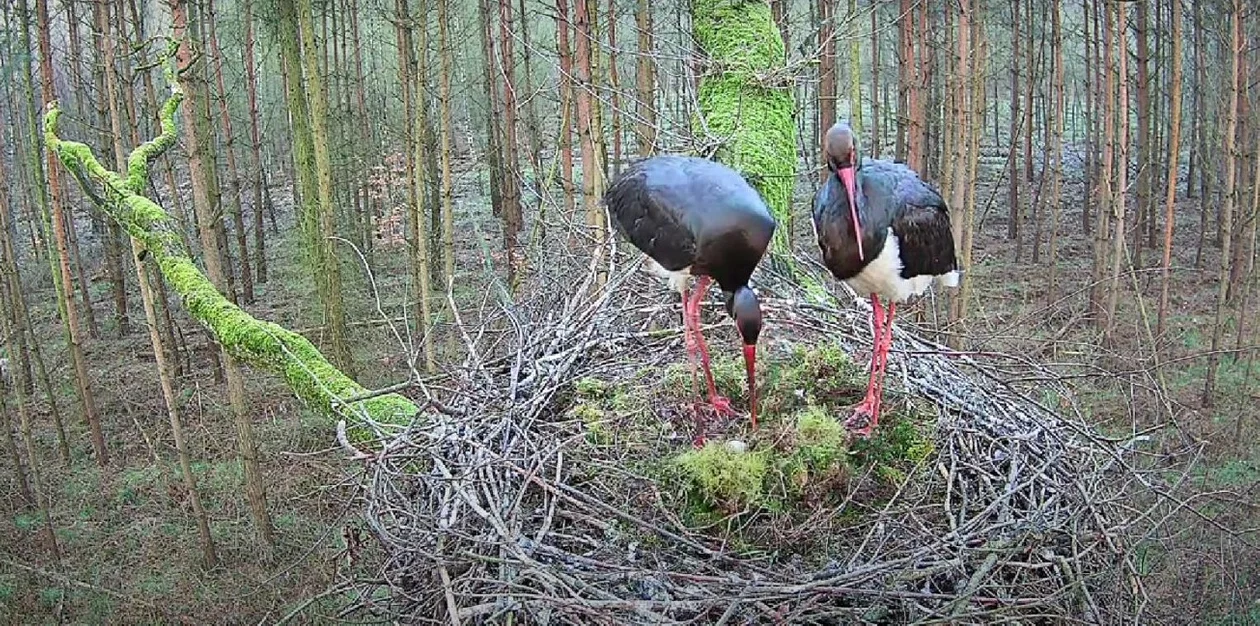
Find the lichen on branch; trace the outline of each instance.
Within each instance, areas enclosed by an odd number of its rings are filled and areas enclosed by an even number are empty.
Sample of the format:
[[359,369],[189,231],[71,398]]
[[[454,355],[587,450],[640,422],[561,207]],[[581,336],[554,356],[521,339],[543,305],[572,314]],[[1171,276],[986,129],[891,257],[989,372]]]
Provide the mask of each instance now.
[[56,126],[61,112],[56,102],[49,103],[44,118],[44,134],[47,145],[109,217],[126,229],[151,255],[168,284],[179,294],[186,309],[232,356],[252,366],[281,376],[297,397],[326,416],[347,422],[347,436],[357,445],[377,438],[376,429],[383,425],[406,425],[421,412],[418,405],[395,392],[349,401],[368,394],[368,390],[330,364],[308,339],[274,323],[255,318],[225,298],[197,267],[182,246],[176,223],[160,206],[139,192],[148,176],[148,164],[176,141],[174,115],[184,97],[176,85],[161,110],[161,135],[135,149],[128,158],[126,179],[102,166],[86,144],[59,139]]

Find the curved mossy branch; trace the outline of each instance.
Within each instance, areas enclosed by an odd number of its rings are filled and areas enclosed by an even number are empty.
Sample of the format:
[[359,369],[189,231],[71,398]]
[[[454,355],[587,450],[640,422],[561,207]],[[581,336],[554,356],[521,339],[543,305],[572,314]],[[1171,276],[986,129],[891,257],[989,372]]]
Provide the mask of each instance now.
[[348,424],[347,435],[351,442],[360,443],[377,439],[377,425],[406,425],[421,412],[419,406],[396,392],[368,397],[369,391],[331,365],[308,339],[276,324],[254,318],[225,298],[196,266],[182,246],[175,221],[153,201],[137,192],[148,177],[148,164],[176,141],[174,115],[184,95],[175,87],[161,110],[161,135],[135,149],[127,159],[127,179],[103,167],[85,144],[59,139],[56,126],[61,112],[56,102],[49,103],[44,118],[45,142],[109,217],[125,228],[153,257],[168,284],[180,295],[185,307],[232,356],[252,366],[282,376],[296,396],[320,412]]
[[779,224],[771,248],[771,257],[780,268],[791,269],[790,234],[792,230],[791,208],[797,168],[795,105],[790,83],[776,79],[785,72],[786,56],[783,41],[767,0],[693,0],[692,5],[693,35],[706,60],[698,91],[699,113],[693,122],[697,134],[719,142],[713,157],[741,172],[759,192]]

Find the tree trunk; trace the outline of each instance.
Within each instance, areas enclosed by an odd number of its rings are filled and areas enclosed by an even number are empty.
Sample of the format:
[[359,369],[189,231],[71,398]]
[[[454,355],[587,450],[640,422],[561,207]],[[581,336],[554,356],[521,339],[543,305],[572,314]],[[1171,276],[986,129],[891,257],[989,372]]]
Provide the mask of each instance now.
[[228,108],[227,93],[223,76],[222,55],[217,42],[215,0],[205,0],[206,18],[208,27],[207,40],[212,61],[217,90],[216,96],[222,125],[223,149],[226,154],[228,173],[227,179],[232,202],[232,218],[239,252],[241,292],[244,304],[252,304],[254,300],[253,273],[249,259],[248,239],[243,217],[244,211],[242,200],[240,176],[235,154],[235,137]]
[[[821,47],[819,63],[819,83],[817,100],[818,116],[818,125],[814,134],[820,140],[836,121],[836,52],[834,14],[835,0],[817,0],[820,45]],[[821,181],[825,181],[830,172],[821,163],[817,163],[816,168]],[[815,151],[815,158],[820,158],[820,153]]]
[[1171,58],[1172,84],[1169,99],[1170,116],[1167,157],[1167,174],[1165,198],[1164,227],[1164,243],[1161,270],[1161,289],[1157,317],[1156,337],[1162,340],[1165,330],[1168,311],[1168,303],[1171,279],[1171,261],[1176,213],[1175,208],[1179,163],[1182,107],[1181,107],[1183,83],[1182,54],[1182,8],[1180,2],[1172,2],[1171,7],[1172,32],[1171,37]]
[[[1232,235],[1234,213],[1237,195],[1237,165],[1238,159],[1237,142],[1238,116],[1242,85],[1241,64],[1244,52],[1242,30],[1242,0],[1232,0],[1230,46],[1231,72],[1223,148],[1225,157],[1223,197],[1220,222],[1220,231]],[[1215,398],[1215,388],[1220,358],[1219,352],[1223,346],[1231,257],[1232,236],[1222,237],[1218,279],[1218,286],[1213,333],[1202,399],[1203,406],[1213,406]]]
[[604,214],[599,204],[603,191],[603,169],[600,162],[598,135],[602,134],[601,129],[596,126],[594,107],[595,94],[592,82],[593,40],[587,0],[577,0],[575,7],[576,66],[575,74],[577,87],[578,130],[581,142],[581,160],[583,183],[583,204],[586,216],[586,225],[596,232],[597,241],[603,242]]
[[912,4],[911,0],[899,0],[898,13],[898,80],[897,123],[894,155],[895,159],[903,162],[907,161],[909,120],[911,113],[910,100],[913,92],[912,87],[915,69],[913,55]]
[[[1204,246],[1207,231],[1208,215],[1210,205],[1208,193],[1208,165],[1205,161],[1203,147],[1208,140],[1207,125],[1207,115],[1203,91],[1207,88],[1206,79],[1206,61],[1208,54],[1203,45],[1203,35],[1202,2],[1191,3],[1194,26],[1195,75],[1194,82],[1194,99],[1193,108],[1195,115],[1191,155],[1192,170],[1196,164],[1199,171],[1198,179],[1199,215],[1199,224],[1194,265],[1196,269],[1202,268]],[[1188,188],[1192,195],[1196,188],[1193,179],[1188,182]]]
[[[115,169],[123,169],[126,165],[118,160],[122,150],[123,126],[119,105],[121,94],[117,88],[114,58],[114,48],[108,2],[98,1],[93,3],[93,11],[96,27],[94,37],[100,62],[97,87],[103,98],[98,103],[101,109],[102,128],[108,128],[109,132],[105,136],[115,147]],[[121,232],[116,224],[107,221],[102,244],[114,307],[115,329],[118,337],[124,337],[130,333],[125,277],[121,249]]]
[[870,8],[871,31],[871,61],[872,86],[871,91],[872,115],[872,123],[870,147],[871,158],[880,159],[883,140],[883,121],[881,117],[881,85],[879,76],[880,68],[880,53],[881,43],[877,17],[879,5],[875,4]]
[[[142,243],[163,275],[182,298],[185,308],[231,356],[282,379],[295,397],[324,416],[340,422],[351,445],[379,447],[379,439],[364,417],[371,422],[401,426],[411,423],[419,413],[419,406],[397,393],[375,395],[331,365],[309,340],[279,325],[255,318],[230,302],[187,256],[178,234],[179,226],[163,209],[146,197],[132,192],[117,174],[104,168],[84,144],[60,140],[56,126],[62,110],[51,105],[43,120],[48,147],[75,176],[84,191],[109,200],[102,205],[106,213]],[[128,162],[135,165],[130,174],[140,180],[148,176],[149,163],[176,142],[174,117],[185,94],[176,91],[162,108],[162,135],[134,150]],[[182,7],[175,13],[176,36],[183,27]],[[292,6],[290,2],[286,21],[292,24]],[[350,404],[337,399],[364,397]],[[92,190],[93,183],[99,183],[102,189]]]
[[862,110],[861,77],[860,32],[857,0],[848,0],[848,19],[850,26],[848,35],[849,39],[849,59],[848,76],[850,80],[849,96],[850,108],[850,123],[855,133],[861,138],[864,128]]
[[[43,481],[40,472],[35,440],[31,426],[30,412],[19,394],[18,401],[18,409],[20,429],[27,457],[26,471],[18,479],[30,495],[29,501],[41,521],[43,540],[46,549],[51,553],[53,562],[60,565],[60,553],[57,542],[55,530],[48,510],[47,499],[43,490]],[[0,426],[6,429],[6,439],[12,441],[12,431],[9,426],[8,408],[5,400],[6,388],[0,384]],[[4,319],[0,316],[0,334],[8,336],[10,332]],[[21,462],[16,453],[16,443],[14,447],[14,463],[16,467],[21,468]]]
[[1121,289],[1120,278],[1121,268],[1125,261],[1126,193],[1128,185],[1129,145],[1129,109],[1127,60],[1129,55],[1126,22],[1126,3],[1116,3],[1117,13],[1113,38],[1116,46],[1117,69],[1116,120],[1116,183],[1112,190],[1112,213],[1113,229],[1111,259],[1111,283],[1108,291],[1104,340],[1111,341],[1114,332],[1119,293]]
[[[182,477],[195,518],[203,555],[203,564],[207,569],[216,567],[218,560],[216,548],[209,526],[209,518],[202,504],[196,481],[191,469],[191,463],[178,410],[179,398],[175,392],[171,368],[161,338],[152,289],[149,282],[148,269],[143,263],[136,262],[137,276],[149,330],[150,342],[153,348],[159,380],[167,410]],[[139,258],[144,249],[136,239],[130,239],[135,257]]]
[[[57,403],[40,353],[41,349],[35,335],[30,332],[29,312],[22,284],[14,239],[14,222],[9,215],[12,205],[9,197],[7,176],[4,164],[0,160],[0,297],[7,303],[5,307],[10,331],[0,332],[0,336],[9,338],[7,348],[13,367],[13,386],[20,410],[25,406],[24,398],[34,393],[32,360],[37,362],[44,389],[48,396],[50,411],[57,436],[58,450],[61,458],[66,464],[71,461],[68,439]],[[0,115],[0,154],[5,154],[4,137],[4,119]],[[19,457],[15,455],[14,460],[16,468],[21,470]],[[0,389],[5,384],[0,380]],[[6,320],[0,319],[0,326]]]
[[[88,426],[97,463],[103,467],[108,464],[109,459],[83,352],[80,322],[77,305],[73,297],[74,283],[71,276],[68,230],[72,227],[66,221],[59,169],[56,165],[56,157],[50,149],[46,163],[49,195],[56,243],[59,259],[59,274],[63,288],[61,296],[68,347],[73,367],[77,394],[79,398],[84,419]],[[45,103],[51,103],[55,101],[49,18],[47,0],[36,0],[39,28],[39,45],[42,92]],[[83,291],[87,292],[87,285],[83,284]]]
[[612,142],[612,156],[608,176],[614,176],[620,171],[622,160],[622,139],[623,131],[620,86],[616,52],[618,48],[616,37],[617,14],[615,10],[615,0],[608,0],[607,6],[608,42],[608,89],[610,96],[610,110]]
[[[317,285],[322,288],[321,299],[335,363],[352,378],[355,374],[355,368],[348,341],[340,267],[332,238],[336,234],[328,123],[328,97],[319,68],[320,49],[315,42],[311,0],[297,0],[297,23],[301,44],[306,96],[309,105],[311,144],[314,155],[314,172],[317,182],[318,203],[309,202],[308,206],[316,207],[316,218],[310,226],[314,229],[313,244],[317,251],[321,276],[317,276]],[[302,73],[290,77],[300,85]]]
[[[224,292],[228,286],[224,259],[218,243],[217,230],[222,227],[218,215],[217,195],[212,191],[217,182],[214,168],[206,150],[212,141],[208,120],[202,112],[207,110],[207,89],[200,71],[192,71],[193,58],[200,58],[199,33],[198,24],[188,15],[185,0],[174,0],[171,4],[174,35],[180,42],[177,58],[181,69],[179,73],[180,84],[188,104],[183,110],[185,126],[193,132],[186,138],[189,171],[204,263],[209,278],[217,289]],[[237,431],[239,455],[242,463],[246,494],[255,526],[261,540],[267,547],[273,544],[272,528],[251,417],[248,412],[242,374],[237,360],[220,343],[220,348],[230,407]]]
[[[1148,44],[1148,4],[1146,0],[1138,0],[1136,4],[1135,23],[1136,47],[1136,91],[1138,124],[1137,137],[1138,165],[1137,169],[1135,215],[1133,237],[1133,263],[1135,268],[1143,268],[1142,256],[1144,237],[1152,212],[1153,175],[1155,167],[1151,133],[1153,121],[1149,64],[1150,52]],[[1122,109],[1127,110],[1127,103],[1122,103]]]
[[254,267],[257,283],[264,283],[268,281],[267,271],[263,208],[264,204],[264,168],[261,152],[257,80],[257,72],[255,65],[254,40],[254,22],[252,12],[253,0],[242,0],[242,5],[244,28],[244,46],[243,57],[250,122],[250,145],[251,163],[253,171],[251,177],[253,196],[252,216],[254,229]]
[[1058,231],[1062,203],[1063,151],[1065,118],[1065,87],[1062,24],[1062,9],[1061,0],[1053,0],[1052,13],[1053,82],[1054,98],[1053,110],[1052,161],[1051,171],[1052,181],[1049,203],[1049,231],[1047,249],[1047,262],[1049,269],[1049,275],[1046,302],[1057,302],[1057,253]]
[[[701,78],[698,95],[699,111],[710,134],[725,139],[714,155],[715,159],[743,173],[758,191],[778,223],[771,246],[772,263],[789,272],[795,268],[791,261],[792,197],[797,159],[797,133],[793,118],[795,106],[791,86],[768,87],[755,77],[759,74],[767,75],[784,69],[786,58],[780,35],[766,2],[735,3],[739,10],[732,10],[732,0],[696,0],[692,5],[692,30],[700,50],[709,57],[707,67],[719,68],[718,72],[709,69]],[[738,73],[718,73],[729,67],[742,68]],[[700,135],[700,119],[692,124]]]
[[549,195],[545,186],[549,174],[544,174],[542,157],[543,147],[537,108],[539,94],[535,89],[535,83],[533,71],[534,64],[532,60],[535,56],[531,43],[529,23],[531,14],[527,9],[525,0],[518,0],[520,34],[524,47],[523,59],[524,83],[521,93],[530,94],[525,103],[525,122],[528,145],[528,158],[533,176],[532,192],[535,199],[535,223],[540,233],[545,226],[546,219],[544,198]]
[[1091,276],[1090,303],[1096,326],[1103,330],[1108,323],[1105,313],[1104,271],[1108,264],[1108,238],[1111,234],[1109,218],[1113,210],[1112,203],[1114,199],[1113,185],[1115,142],[1115,121],[1116,114],[1114,96],[1115,75],[1113,61],[1113,51],[1115,26],[1111,8],[1104,4],[1100,9],[1105,13],[1102,49],[1103,62],[1101,68],[1105,75],[1100,84],[1104,85],[1099,108],[1103,118],[1103,153],[1100,174],[1101,182],[1096,188],[1098,221],[1095,226]]
[[1007,234],[1007,238],[1016,242],[1015,249],[1015,260],[1018,264],[1022,258],[1021,221],[1020,184],[1021,180],[1019,159],[1021,135],[1019,125],[1022,119],[1020,106],[1019,69],[1021,57],[1020,50],[1022,39],[1020,28],[1021,21],[1020,0],[1011,0],[1012,28],[1010,85],[1011,110],[1010,129],[1010,153],[1007,160],[1009,165],[1008,174],[1008,208],[1009,212]]
[[504,251],[506,259],[508,284],[513,293],[518,282],[519,233],[522,229],[523,219],[520,190],[521,175],[517,150],[517,139],[516,89],[514,71],[514,56],[512,42],[512,0],[498,0],[500,36],[499,72],[503,80],[502,102],[504,150],[503,185],[504,206],[503,210],[504,232]]
[[637,97],[636,102],[636,134],[639,157],[647,157],[653,154],[657,137],[655,60],[653,54],[653,21],[650,0],[637,0],[635,19],[636,17],[638,52],[636,78]]
[[[963,267],[969,266],[969,247],[967,196],[971,126],[975,116],[970,112],[972,86],[970,73],[972,65],[971,34],[972,7],[968,1],[957,6],[956,57],[957,73],[953,87],[955,139],[951,141],[953,150],[950,160],[953,172],[949,177],[952,181],[949,204],[960,215],[952,221],[953,236],[960,253],[960,262]],[[948,340],[952,348],[961,349],[961,337],[966,314],[967,281],[963,281],[963,287],[950,300],[949,312],[950,326],[954,331]]]
[[556,0],[557,15],[556,20],[556,36],[560,70],[561,106],[557,150],[559,154],[561,183],[563,190],[564,216],[572,223],[576,223],[576,193],[573,175],[573,153],[572,146],[574,103],[574,68],[569,35],[571,27],[568,16],[568,0]]

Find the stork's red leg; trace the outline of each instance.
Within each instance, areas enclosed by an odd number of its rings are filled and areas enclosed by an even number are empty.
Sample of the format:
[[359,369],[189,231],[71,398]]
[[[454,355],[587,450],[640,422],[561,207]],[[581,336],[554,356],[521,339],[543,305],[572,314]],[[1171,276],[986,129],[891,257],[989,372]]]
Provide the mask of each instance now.
[[869,435],[879,408],[879,389],[881,384],[882,364],[881,358],[884,329],[884,311],[876,294],[871,294],[872,314],[873,321],[872,328],[872,347],[871,364],[867,391],[864,400],[857,406],[852,415],[846,422],[846,427],[858,435],[864,437]]
[[895,313],[895,302],[889,302],[881,335],[879,353],[879,379],[876,387],[875,406],[874,412],[871,418],[870,429],[872,430],[876,427],[879,415],[882,410],[882,400],[888,355],[891,347],[892,337],[893,320]]
[[684,285],[682,293],[683,316],[685,345],[690,366],[692,382],[692,389],[698,394],[700,393],[697,363],[698,350],[696,346],[694,335],[694,330],[690,298],[689,300],[687,287]]
[[694,293],[691,305],[696,343],[699,351],[706,380],[711,403],[716,411],[722,415],[735,415],[734,411],[730,405],[729,399],[717,394],[715,383],[711,371],[707,347],[704,341],[700,321],[700,303],[710,284],[711,280],[709,276],[700,276]]
[[[698,320],[693,311],[693,303],[684,284],[682,295],[684,330],[685,343],[690,367],[692,387],[693,392],[702,397],[703,393],[700,387],[697,364],[697,358],[698,349],[695,336],[698,332]],[[704,422],[701,411],[696,408],[695,417],[696,434],[692,441],[695,448],[703,447],[706,441]]]

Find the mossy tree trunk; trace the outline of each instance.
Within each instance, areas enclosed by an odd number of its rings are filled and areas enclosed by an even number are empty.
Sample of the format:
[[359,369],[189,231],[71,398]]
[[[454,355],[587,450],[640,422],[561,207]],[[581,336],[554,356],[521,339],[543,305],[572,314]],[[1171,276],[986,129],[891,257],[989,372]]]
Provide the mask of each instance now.
[[[322,277],[317,278],[323,291],[321,296],[335,362],[350,375],[354,376],[354,366],[348,343],[340,266],[332,238],[335,234],[334,196],[328,125],[328,97],[319,65],[320,50],[315,39],[311,0],[297,0],[297,14],[310,117],[318,197],[317,221],[313,226],[318,234],[318,248],[321,259]],[[298,75],[293,75],[295,82],[301,84]]]
[[782,37],[766,0],[695,0],[691,8],[694,36],[707,61],[700,80],[698,98],[700,113],[694,124],[696,133],[721,141],[714,155],[715,159],[741,172],[759,192],[779,224],[771,248],[772,262],[781,269],[791,269],[791,208],[797,161],[797,138],[791,82],[785,71],[786,58]]

